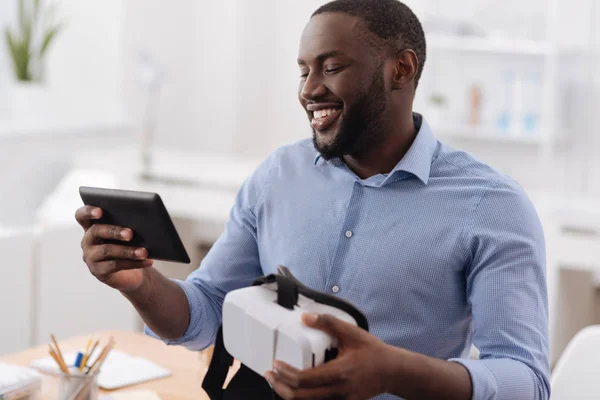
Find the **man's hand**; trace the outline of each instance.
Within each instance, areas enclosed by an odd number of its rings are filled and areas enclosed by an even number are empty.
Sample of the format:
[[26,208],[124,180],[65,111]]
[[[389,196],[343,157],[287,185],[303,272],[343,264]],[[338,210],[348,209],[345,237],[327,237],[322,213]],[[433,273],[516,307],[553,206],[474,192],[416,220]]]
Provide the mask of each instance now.
[[[146,258],[148,254],[146,249],[126,246],[126,242],[132,239],[133,232],[129,228],[92,223],[102,217],[102,209],[89,206],[83,206],[76,211],[75,218],[85,231],[81,244],[83,252],[83,259],[91,273],[98,279],[109,286],[122,291],[128,291],[136,289],[142,284],[144,276],[142,269],[152,266],[153,261]],[[114,239],[123,241],[123,245],[105,243],[105,239]]]
[[277,393],[285,399],[337,399],[337,398],[362,400],[371,398],[388,390],[388,378],[390,371],[390,358],[396,355],[392,347],[382,342],[377,338],[360,328],[328,315],[304,314],[303,319],[306,325],[323,331],[338,339],[339,350],[337,358],[320,366],[302,371],[296,369],[284,363],[275,361],[273,372],[269,372],[264,376]]

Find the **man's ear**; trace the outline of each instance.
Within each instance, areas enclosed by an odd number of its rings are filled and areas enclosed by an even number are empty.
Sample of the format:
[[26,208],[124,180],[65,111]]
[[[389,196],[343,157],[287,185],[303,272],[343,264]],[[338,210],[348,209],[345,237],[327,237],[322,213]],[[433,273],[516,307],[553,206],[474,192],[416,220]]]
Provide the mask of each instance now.
[[415,81],[418,69],[418,59],[415,52],[410,49],[405,49],[400,51],[396,54],[394,74],[392,81],[392,90],[400,90],[409,87],[414,87],[414,81]]

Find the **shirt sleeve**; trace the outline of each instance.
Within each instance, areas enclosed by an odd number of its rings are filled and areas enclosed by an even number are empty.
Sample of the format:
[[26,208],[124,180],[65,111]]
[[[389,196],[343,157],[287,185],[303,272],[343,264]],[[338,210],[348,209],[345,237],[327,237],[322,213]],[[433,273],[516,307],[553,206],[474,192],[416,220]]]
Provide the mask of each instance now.
[[545,270],[545,242],[541,224],[533,206],[521,188],[512,183],[501,183],[489,189],[481,199],[475,210],[470,224],[465,229],[465,240],[471,260],[466,272],[466,282],[467,298],[472,310],[473,324],[473,342],[480,352],[480,360],[453,359],[449,360],[462,364],[470,373],[473,389],[473,400],[513,400],[526,399],[546,400],[550,397],[548,343],[548,306]]
[[250,286],[255,279],[262,275],[257,242],[257,231],[256,206],[262,199],[269,183],[270,171],[274,160],[271,154],[242,185],[236,197],[224,230],[202,261],[199,268],[192,273],[184,280],[174,280],[183,289],[189,303],[190,313],[190,322],[184,335],[178,339],[170,340],[160,338],[145,325],[145,334],[162,340],[168,345],[181,345],[191,350],[201,350],[213,344],[222,318],[222,306],[226,293],[232,290]]

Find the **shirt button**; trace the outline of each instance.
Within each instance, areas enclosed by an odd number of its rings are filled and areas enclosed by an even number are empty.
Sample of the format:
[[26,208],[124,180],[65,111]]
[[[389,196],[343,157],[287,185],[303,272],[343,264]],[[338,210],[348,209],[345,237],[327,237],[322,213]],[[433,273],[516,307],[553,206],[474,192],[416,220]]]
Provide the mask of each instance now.
[[338,293],[340,289],[337,285],[334,285],[331,290],[335,293]]
[[345,236],[348,238],[352,237],[353,234],[352,231],[349,230],[345,232]]

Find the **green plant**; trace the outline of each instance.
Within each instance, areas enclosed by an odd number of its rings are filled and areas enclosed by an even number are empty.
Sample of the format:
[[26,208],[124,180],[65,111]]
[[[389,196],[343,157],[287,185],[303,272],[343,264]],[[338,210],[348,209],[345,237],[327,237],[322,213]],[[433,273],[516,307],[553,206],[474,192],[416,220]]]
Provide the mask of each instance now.
[[447,102],[446,97],[441,94],[432,94],[429,99],[431,103],[432,103],[437,106],[445,106]]
[[43,62],[50,46],[56,37],[61,28],[60,24],[51,21],[53,12],[53,7],[43,11],[39,0],[18,0],[18,29],[13,31],[7,27],[5,30],[5,38],[9,53],[12,60],[16,79],[20,81],[40,81],[42,78]]

